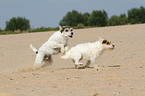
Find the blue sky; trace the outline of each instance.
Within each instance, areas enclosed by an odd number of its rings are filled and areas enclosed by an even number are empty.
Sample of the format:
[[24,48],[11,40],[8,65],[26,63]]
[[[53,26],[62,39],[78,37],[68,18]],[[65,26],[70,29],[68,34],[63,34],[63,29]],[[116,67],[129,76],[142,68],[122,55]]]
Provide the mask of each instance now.
[[93,9],[94,10],[105,10],[108,14],[109,17],[113,15],[119,15],[122,13],[127,13],[128,10],[132,8],[139,8],[140,6],[144,6],[145,8],[145,0],[0,0],[0,28],[4,29],[5,27],[5,22],[9,20],[10,18],[14,17],[18,17],[18,16],[27,18],[30,22],[32,28],[43,27],[41,26],[48,27],[57,27],[59,23],[60,20],[65,16],[68,11],[76,10],[79,12],[83,12],[81,13],[87,12],[91,13]]

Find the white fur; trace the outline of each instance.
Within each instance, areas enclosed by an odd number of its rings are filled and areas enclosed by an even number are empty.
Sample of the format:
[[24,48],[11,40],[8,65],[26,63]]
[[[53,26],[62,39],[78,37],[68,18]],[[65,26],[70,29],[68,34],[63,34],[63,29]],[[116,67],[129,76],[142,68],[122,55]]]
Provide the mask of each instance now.
[[[67,32],[66,34],[66,32],[62,32],[58,31],[59,32],[56,32],[53,34],[51,36],[48,40],[48,41],[43,44],[39,49],[38,51],[32,44],[30,44],[30,48],[36,53],[38,52],[38,55],[37,53],[34,65],[34,68],[39,68],[43,66],[42,61],[47,58],[44,58],[46,55],[48,60],[49,57],[49,60],[52,64],[52,59],[51,55],[61,53],[59,52],[64,53],[68,50],[67,44],[68,42],[68,36],[71,36],[72,34]],[[61,31],[61,28],[60,29]]]
[[87,61],[86,66],[84,67],[89,67],[90,63],[92,63],[94,67],[95,68],[99,68],[97,64],[96,63],[96,58],[99,57],[104,50],[107,49],[111,48],[112,50],[114,47],[114,45],[106,45],[102,44],[102,41],[105,40],[100,38],[99,41],[98,41],[91,43],[87,43],[76,45],[76,46],[71,48],[64,56],[61,56],[62,59],[69,59],[69,58],[74,60],[75,65],[77,68],[77,65],[81,65],[84,63],[80,63],[78,62],[82,59],[86,59]]

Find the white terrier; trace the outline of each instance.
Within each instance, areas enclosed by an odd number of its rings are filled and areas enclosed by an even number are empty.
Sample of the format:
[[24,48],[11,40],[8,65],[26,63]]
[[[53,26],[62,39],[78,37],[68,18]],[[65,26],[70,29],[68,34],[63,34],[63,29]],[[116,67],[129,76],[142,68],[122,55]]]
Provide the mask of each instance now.
[[51,55],[57,54],[61,52],[61,53],[65,53],[68,49],[67,45],[68,41],[68,37],[72,38],[74,33],[73,34],[73,29],[68,26],[63,26],[63,27],[59,25],[59,31],[54,33],[54,34],[51,35],[51,36],[46,43],[43,44],[39,49],[38,51],[34,46],[31,45],[33,44],[30,44],[30,48],[37,54],[36,57],[35,61],[34,68],[39,68],[45,65],[42,64],[42,61],[50,61],[52,64],[52,59]]
[[102,52],[106,49],[114,49],[115,45],[111,45],[111,42],[108,41],[99,37],[99,41],[98,41],[91,43],[86,43],[77,45],[74,47],[73,47],[69,50],[68,51],[64,56],[61,56],[62,59],[67,59],[69,58],[73,60],[75,64],[76,69],[78,65],[83,65],[83,63],[79,63],[80,60],[85,59],[87,60],[87,62],[85,66],[85,67],[89,67],[90,63],[92,63],[95,69],[96,67],[97,69],[99,68],[97,64],[96,63],[96,58],[100,56]]

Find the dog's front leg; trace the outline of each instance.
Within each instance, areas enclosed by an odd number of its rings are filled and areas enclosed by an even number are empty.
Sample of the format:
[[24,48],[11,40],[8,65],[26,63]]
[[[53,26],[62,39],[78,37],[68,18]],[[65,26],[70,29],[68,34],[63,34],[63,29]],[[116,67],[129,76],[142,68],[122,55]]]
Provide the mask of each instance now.
[[68,51],[69,47],[67,46],[65,46],[64,49],[64,53],[62,54],[64,54]]
[[60,48],[61,49],[61,53],[64,53],[65,51],[64,45],[62,44],[56,44],[54,48]]
[[92,63],[94,68],[97,69],[101,68],[96,64],[96,59],[92,59],[91,62]]

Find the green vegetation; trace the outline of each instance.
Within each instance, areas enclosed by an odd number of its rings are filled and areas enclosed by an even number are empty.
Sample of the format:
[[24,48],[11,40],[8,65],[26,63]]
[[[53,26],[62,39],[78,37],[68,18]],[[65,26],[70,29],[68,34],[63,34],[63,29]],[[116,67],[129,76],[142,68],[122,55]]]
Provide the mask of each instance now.
[[108,21],[108,25],[111,26],[121,25],[125,25],[129,23],[128,20],[127,16],[125,15],[127,14],[122,14],[119,16],[115,16],[117,15],[112,16]]
[[100,11],[96,10],[92,10],[94,11],[90,14],[90,17],[88,21],[89,22],[89,26],[107,26],[108,16],[106,12],[107,11],[102,10],[104,11],[98,10]]
[[81,26],[79,25],[83,26],[83,28],[87,26],[92,26],[96,27],[95,26],[99,27],[106,26],[114,26],[121,25],[132,24],[136,24],[145,23],[145,9],[142,5],[140,8],[133,8],[129,10],[128,9],[128,14],[126,15],[127,14],[122,14],[119,16],[114,15],[112,16],[108,19],[108,15],[106,11],[104,9],[103,11],[99,10],[93,10],[91,14],[90,15],[87,11],[87,13],[80,13],[75,10],[72,11],[67,13],[60,22],[60,25],[77,26]]
[[76,10],[72,10],[72,11],[67,13],[66,16],[65,15],[61,21],[60,20],[60,25],[75,26],[81,26],[79,25],[84,26],[106,26],[107,24],[108,17],[106,12],[103,10],[104,11],[98,10],[100,11],[94,10],[93,11],[91,14],[87,13],[82,14],[82,13],[77,12]]
[[30,31],[31,32],[40,32],[51,31],[55,31],[60,29],[57,27],[52,28],[50,27],[47,28],[43,27],[39,27],[41,28],[37,28]]
[[62,20],[60,22],[61,25],[65,25],[66,26],[67,25],[72,26],[76,26],[84,21],[84,19],[82,13],[77,12],[76,10],[72,10],[72,12],[69,12],[65,15],[67,16],[64,16]]
[[2,32],[2,29],[0,27],[0,32]]
[[[94,27],[111,26],[123,25],[130,24],[138,24],[145,23],[145,7],[141,6],[140,8],[133,8],[129,10],[127,14],[121,14],[120,16],[114,15],[109,18],[107,13],[104,9],[103,11],[99,10],[93,10],[92,13],[87,13],[89,12],[83,13],[79,12],[75,10],[73,10],[69,12],[60,20],[59,24],[63,26],[70,26],[74,28],[74,29],[87,28]],[[36,32],[53,31],[55,31],[59,29],[58,27],[53,28],[47,27],[49,28],[42,27],[34,29],[31,29],[30,27],[29,20],[24,17],[14,17],[7,21],[6,22],[6,26],[5,30],[2,30],[0,27],[0,34],[16,34],[21,33]]]
[[6,26],[5,30],[8,31],[14,32],[15,31],[22,31],[20,32],[25,31],[30,29],[29,19],[28,21],[25,17],[18,17],[16,18],[14,17],[12,18],[8,21],[6,21]]
[[128,17],[129,23],[134,24],[145,23],[145,9],[142,5],[140,8],[134,8],[129,10],[128,13]]

